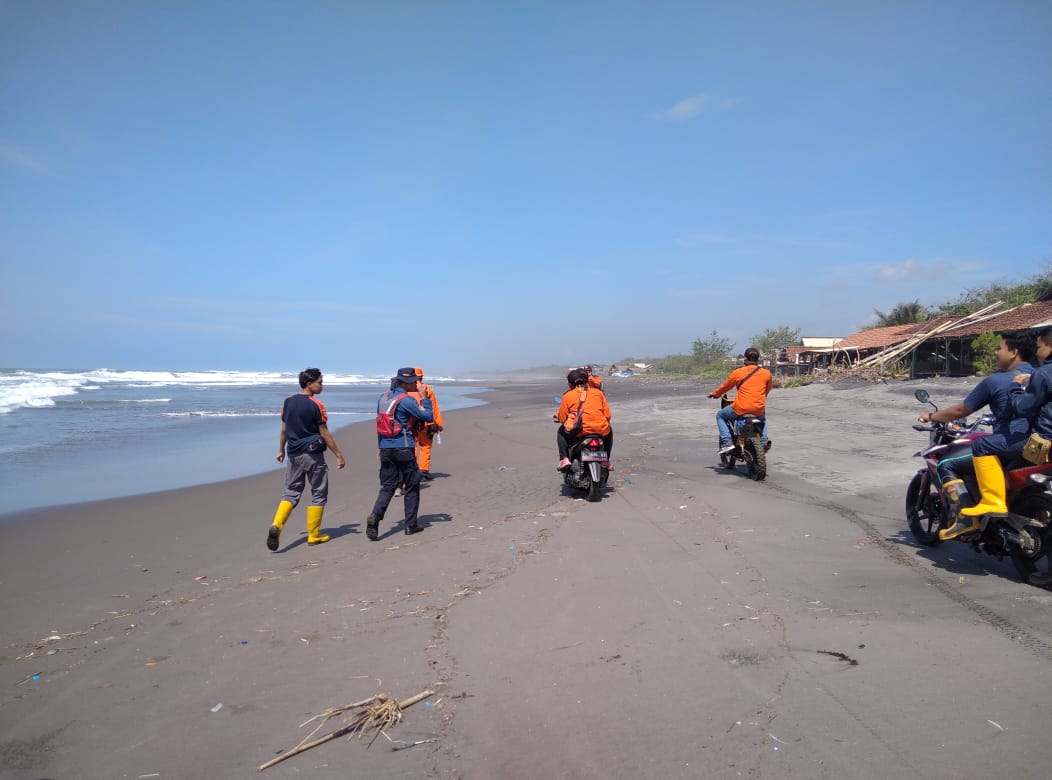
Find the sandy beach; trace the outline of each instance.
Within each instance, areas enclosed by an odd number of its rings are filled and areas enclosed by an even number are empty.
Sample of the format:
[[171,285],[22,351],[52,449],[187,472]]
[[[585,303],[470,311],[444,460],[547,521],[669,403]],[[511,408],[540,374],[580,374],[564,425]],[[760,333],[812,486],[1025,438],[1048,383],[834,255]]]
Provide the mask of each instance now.
[[925,550],[911,542],[903,516],[903,496],[927,437],[909,428],[922,408],[911,395],[921,385],[943,406],[963,398],[975,380],[809,386],[772,393],[770,475],[760,484],[716,467],[713,382],[613,379],[606,382],[616,435],[612,481],[600,503],[584,502],[560,486],[551,413],[559,381],[507,383],[484,395],[488,405],[450,412],[421,500],[421,533],[408,538],[401,530],[401,499],[396,497],[374,543],[365,540],[364,523],[378,488],[375,434],[367,423],[335,432],[349,467],[331,471],[330,501],[322,525],[332,542],[307,546],[302,503],[288,523],[277,554],[263,544],[283,484],[280,472],[182,490],[22,513],[3,521],[0,686],[0,778],[236,778],[261,776],[256,768],[302,741],[315,726],[299,727],[316,714],[381,693],[400,699],[433,690],[374,741],[339,738],[266,769],[263,777],[364,778],[916,778],[1047,777],[1052,748],[1046,732],[1052,713],[1052,593],[1019,583],[1010,564],[953,544]]

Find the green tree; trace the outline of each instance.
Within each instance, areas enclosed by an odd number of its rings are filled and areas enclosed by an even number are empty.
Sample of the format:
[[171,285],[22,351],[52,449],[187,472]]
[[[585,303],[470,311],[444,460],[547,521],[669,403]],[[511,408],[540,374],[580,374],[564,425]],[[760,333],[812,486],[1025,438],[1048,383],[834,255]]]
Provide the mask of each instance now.
[[695,339],[693,346],[693,356],[698,366],[702,367],[717,362],[721,362],[732,351],[733,343],[730,339],[720,337],[717,331],[713,330],[708,339]]
[[952,301],[939,305],[940,312],[946,314],[967,315],[999,301],[1003,302],[1006,308],[1010,308],[1035,301],[1041,295],[1052,287],[1052,262],[1049,262],[1045,269],[1035,274],[1024,282],[1013,284],[1002,282],[996,282],[980,287],[967,289]]
[[891,311],[886,313],[876,309],[873,310],[877,317],[877,322],[874,327],[882,327],[923,322],[929,318],[930,314],[927,308],[920,304],[919,299],[912,302],[898,303]]
[[769,328],[752,338],[751,345],[760,351],[762,358],[777,359],[778,353],[786,346],[796,345],[800,344],[800,330],[791,328],[787,326],[781,326],[777,328]]
[[982,375],[989,375],[996,370],[995,352],[1001,341],[1001,336],[993,332],[986,332],[975,338],[971,343],[973,354],[973,364],[977,372]]

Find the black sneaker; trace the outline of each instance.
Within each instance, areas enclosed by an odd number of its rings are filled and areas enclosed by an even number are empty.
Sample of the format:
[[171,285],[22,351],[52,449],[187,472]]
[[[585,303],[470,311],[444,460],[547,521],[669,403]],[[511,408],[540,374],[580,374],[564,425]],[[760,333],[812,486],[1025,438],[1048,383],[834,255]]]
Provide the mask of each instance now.
[[434,479],[434,476],[428,471],[420,471],[421,475],[423,479],[430,481]]
[[417,533],[422,530],[418,525],[414,524],[412,525],[406,524],[404,528],[404,533],[407,535],[412,535]]
[[378,532],[379,518],[372,514],[367,517],[366,536],[371,541],[376,541],[378,538]]

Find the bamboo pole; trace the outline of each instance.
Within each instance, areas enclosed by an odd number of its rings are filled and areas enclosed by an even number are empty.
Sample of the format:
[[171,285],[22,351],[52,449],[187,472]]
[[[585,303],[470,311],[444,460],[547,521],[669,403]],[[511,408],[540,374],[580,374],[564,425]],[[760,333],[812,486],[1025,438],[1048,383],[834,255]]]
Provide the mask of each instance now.
[[[303,743],[259,766],[257,771],[262,771],[298,754],[337,738],[353,732],[363,724],[360,717],[350,723],[330,733],[312,741]],[[379,700],[388,698],[381,694],[361,702],[329,710],[323,717],[327,718],[353,708],[366,706]],[[403,701],[396,703],[400,712],[434,694],[433,690],[425,690]]]

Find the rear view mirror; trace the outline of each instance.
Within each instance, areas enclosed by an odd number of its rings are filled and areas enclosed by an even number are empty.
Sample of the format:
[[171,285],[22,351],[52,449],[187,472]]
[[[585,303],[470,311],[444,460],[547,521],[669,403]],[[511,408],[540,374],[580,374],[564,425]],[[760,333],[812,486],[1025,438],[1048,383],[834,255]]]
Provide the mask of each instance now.
[[919,389],[915,391],[914,395],[917,400],[922,403],[928,403],[930,398],[929,393],[923,389]]

